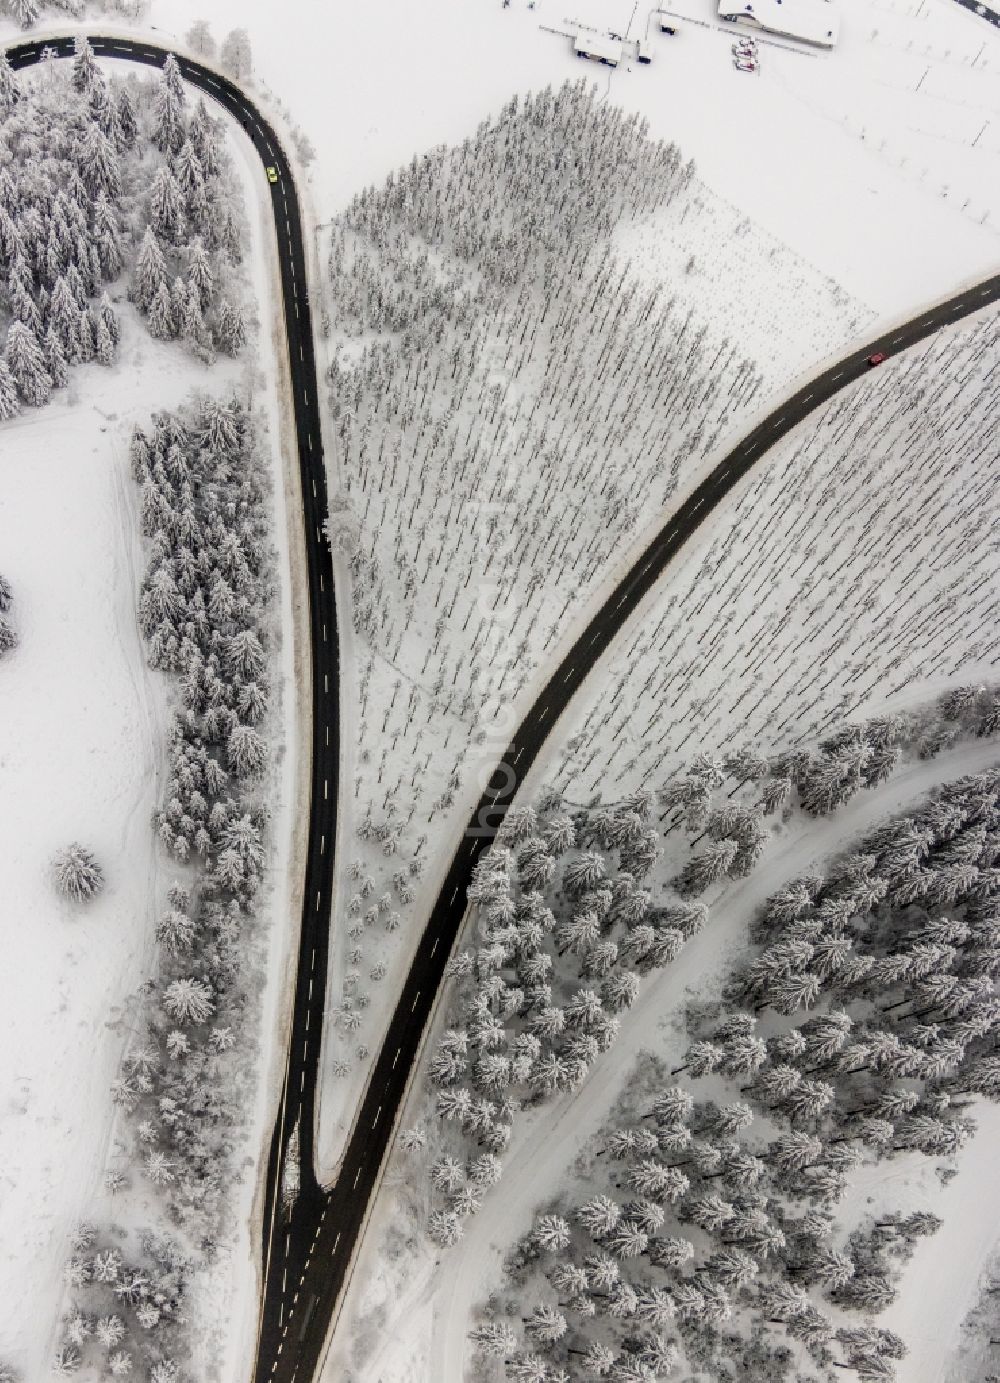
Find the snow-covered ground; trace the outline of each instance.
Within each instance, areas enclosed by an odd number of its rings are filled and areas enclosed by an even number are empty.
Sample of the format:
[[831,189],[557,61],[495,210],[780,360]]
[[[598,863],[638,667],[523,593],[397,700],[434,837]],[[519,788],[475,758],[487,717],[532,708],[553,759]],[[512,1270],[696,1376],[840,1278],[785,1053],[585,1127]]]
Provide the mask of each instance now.
[[999,1345],[990,1342],[1000,1338],[1000,1304],[995,1286],[1000,1268],[1000,1259],[995,1244],[993,1250],[982,1269],[978,1289],[978,1296],[960,1324],[957,1335],[952,1341],[953,1347],[938,1383],[989,1383],[991,1375],[996,1376]]
[[[155,904],[174,875],[150,829],[161,781],[168,718],[163,677],[147,670],[134,610],[143,563],[135,487],[127,463],[129,425],[155,407],[178,403],[199,374],[188,358],[153,344],[131,314],[124,314],[122,361],[112,372],[85,366],[74,375],[71,398],[3,425],[0,449],[0,554],[15,595],[13,614],[22,643],[0,666],[0,898],[6,982],[0,1025],[0,1088],[6,1092],[0,1123],[0,1153],[5,1189],[0,1201],[0,1347],[37,1379],[48,1349],[68,1233],[89,1212],[104,1171],[112,1112],[109,1091],[135,1011],[128,998],[150,971]],[[75,839],[91,848],[106,870],[107,888],[95,903],[78,908],[55,894],[49,869],[54,852]]]
[[976,1300],[981,1274],[995,1249],[1000,1218],[1000,1178],[996,1174],[996,1146],[1000,1131],[1000,1104],[976,1100],[974,1114],[978,1127],[976,1135],[955,1157],[956,1176],[943,1186],[932,1164],[918,1155],[906,1158],[901,1165],[894,1162],[861,1168],[851,1182],[852,1205],[870,1212],[876,1219],[884,1206],[905,1213],[926,1209],[944,1221],[939,1231],[919,1242],[911,1260],[905,1265],[897,1298],[878,1318],[879,1326],[896,1331],[907,1343],[911,1352],[897,1370],[898,1383],[942,1383],[947,1374],[948,1362],[959,1343],[961,1324]]
[[[531,1224],[536,1208],[557,1194],[577,1153],[605,1122],[639,1053],[649,1050],[677,1060],[687,1043],[679,1019],[686,1002],[713,994],[744,945],[747,925],[760,905],[782,883],[833,856],[882,819],[917,804],[932,786],[988,766],[997,759],[996,750],[974,741],[932,760],[908,763],[878,790],[862,793],[829,818],[816,822],[797,814],[772,841],[750,879],[725,885],[706,929],[691,940],[670,966],[646,980],[615,1045],[595,1062],[581,1087],[520,1116],[504,1165],[503,1180],[466,1225],[466,1236],[454,1250],[438,1250],[424,1237],[420,1209],[430,1155],[394,1151],[341,1317],[342,1330],[327,1358],[325,1383],[347,1378],[353,1383],[461,1383],[468,1354],[466,1336],[474,1311],[499,1281],[503,1255]],[[956,1330],[975,1292],[977,1272],[958,1273],[952,1300],[941,1305],[941,1324]],[[399,1126],[411,1127],[426,1115],[426,1062],[415,1080]],[[987,1157],[995,1125],[992,1106],[971,1146]],[[975,1190],[960,1192],[958,1179],[953,1184],[956,1215],[962,1220],[966,1195],[975,1204]],[[928,1383],[933,1374],[900,1375],[902,1383]],[[438,1028],[448,1024],[447,1004],[439,1005]],[[540,781],[552,766],[552,755],[539,768]],[[966,1185],[976,1182],[974,1165]],[[433,1054],[433,1039],[424,1048]]]
[[[574,58],[567,19],[625,33],[634,9],[626,0],[539,0],[530,11],[525,0],[432,0],[318,8],[307,0],[293,0],[279,8],[214,0],[209,14],[201,0],[151,0],[148,19],[161,35],[183,37],[194,19],[207,17],[217,39],[238,24],[250,32],[256,78],[281,101],[318,151],[308,175],[318,223],[326,221],[362,186],[380,181],[415,152],[461,138],[514,93],[587,74],[616,102],[649,116],[652,136],[676,140],[712,189],[877,311],[895,314],[996,262],[1000,221],[1000,186],[991,172],[1000,132],[996,116],[1000,34],[950,0],[839,0],[842,39],[833,54],[787,51],[767,44],[760,76],[735,72],[730,59],[731,30],[717,23],[711,0],[682,0],[665,8],[693,15],[674,40],[654,33],[655,58],[649,68],[628,62],[612,74]],[[638,11],[629,33],[637,36],[648,12]]]
[[[162,852],[151,825],[161,798],[169,712],[166,678],[148,670],[136,620],[137,593],[144,565],[137,492],[128,463],[128,435],[155,410],[176,408],[194,387],[220,393],[249,386],[268,419],[275,466],[275,532],[281,593],[276,608],[284,632],[274,739],[287,745],[274,766],[271,902],[260,914],[298,921],[296,860],[297,688],[306,684],[293,667],[290,554],[301,543],[295,462],[283,469],[276,349],[284,348],[268,207],[256,158],[238,159],[252,216],[249,261],[262,329],[249,371],[246,362],[221,359],[209,372],[179,346],[158,345],[123,304],[120,362],[111,370],[84,365],[50,406],[3,424],[0,451],[0,570],[15,590],[12,614],[21,645],[0,663],[0,929],[7,978],[0,1024],[0,1157],[4,1187],[0,1205],[0,1359],[20,1367],[26,1380],[43,1378],[52,1351],[70,1232],[83,1219],[156,1213],[142,1192],[128,1207],[113,1202],[102,1186],[105,1168],[118,1165],[110,1088],[139,1012],[134,990],[152,973],[154,920],[179,869]],[[267,1135],[280,1071],[269,1068],[285,979],[286,928],[274,927],[270,934],[269,981],[261,1007],[261,1081],[258,1108],[250,1112],[247,1171],[239,1195],[238,1239],[213,1273],[193,1322],[206,1370],[223,1349],[242,1352],[219,1376],[242,1377],[256,1316],[255,1248],[249,1222],[259,1144]],[[49,872],[53,853],[74,839],[90,846],[105,869],[108,886],[95,903],[78,908],[56,895]],[[243,1320],[244,1329],[219,1331],[219,1321]]]
[[[218,37],[235,24],[249,27],[259,77],[308,135],[319,154],[305,181],[316,224],[324,223],[362,185],[380,180],[416,150],[463,136],[514,92],[586,73],[606,85],[610,98],[649,116],[652,134],[678,141],[712,192],[878,314],[904,313],[996,262],[1000,188],[991,168],[996,155],[998,35],[948,0],[920,0],[875,8],[861,0],[843,0],[842,45],[833,55],[806,55],[766,46],[760,77],[735,73],[707,0],[683,0],[690,16],[677,40],[659,39],[651,68],[625,67],[611,77],[572,59],[568,39],[539,27],[564,28],[566,6],[542,0],[529,12],[523,0],[502,11],[498,0],[438,0],[418,6],[395,0],[379,5],[321,9],[297,0],[279,9],[217,0],[209,17]],[[205,13],[200,0],[152,0],[149,19],[166,41]],[[568,12],[588,22],[624,30],[630,19],[625,0],[581,0]],[[801,368],[827,352],[827,337],[802,346]],[[20,594],[15,614],[26,621],[31,596]],[[155,403],[167,403],[164,378],[157,376]],[[125,408],[120,378],[116,377],[115,409]],[[0,689],[17,663],[0,665]],[[646,248],[636,246],[636,259],[646,264]],[[734,266],[728,286],[743,280]]]
[[997,456],[981,439],[992,434],[998,313],[992,309],[886,363],[795,429],[709,519],[678,565],[622,631],[588,688],[563,717],[564,757],[557,781],[574,801],[600,790],[611,801],[639,785],[658,786],[695,747],[714,752],[747,742],[768,753],[813,739],[834,723],[924,701],[953,681],[991,680],[998,652],[993,615],[998,594],[990,513]]

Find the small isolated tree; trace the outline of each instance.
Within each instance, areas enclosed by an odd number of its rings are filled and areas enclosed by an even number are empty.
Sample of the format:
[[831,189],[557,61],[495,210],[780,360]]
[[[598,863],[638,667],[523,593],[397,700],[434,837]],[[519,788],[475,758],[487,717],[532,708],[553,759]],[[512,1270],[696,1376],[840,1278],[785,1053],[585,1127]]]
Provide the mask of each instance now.
[[231,31],[222,42],[220,53],[220,64],[232,77],[239,81],[245,81],[251,74],[251,51],[250,42],[246,29],[236,28]]
[[211,59],[216,54],[216,44],[207,21],[201,19],[194,22],[186,35],[185,41],[189,49],[199,56]]
[[96,896],[102,889],[104,882],[103,872],[91,852],[76,842],[67,847],[56,856],[54,863],[56,881],[60,891],[77,902],[84,902]]

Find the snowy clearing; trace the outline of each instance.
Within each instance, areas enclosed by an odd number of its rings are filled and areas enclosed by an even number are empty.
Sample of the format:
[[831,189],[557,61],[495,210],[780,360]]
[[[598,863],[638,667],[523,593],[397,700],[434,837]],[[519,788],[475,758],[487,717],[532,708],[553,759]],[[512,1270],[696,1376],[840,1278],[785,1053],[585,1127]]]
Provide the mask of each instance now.
[[[318,152],[308,174],[317,220],[322,223],[344,206],[352,194],[433,145],[458,139],[512,95],[587,73],[615,102],[649,116],[653,137],[676,140],[713,190],[880,313],[898,313],[995,262],[1000,192],[990,171],[998,136],[996,124],[972,147],[978,129],[994,112],[1000,35],[949,0],[891,0],[874,10],[862,0],[841,0],[841,43],[829,56],[770,48],[760,79],[732,71],[728,25],[719,27],[710,0],[687,0],[666,8],[695,15],[674,40],[656,34],[651,67],[624,64],[613,74],[575,59],[567,34],[575,22],[637,36],[647,18],[622,0],[539,0],[530,11],[525,0],[440,0],[414,6],[403,0],[318,13],[304,0],[294,0],[280,10],[215,0],[209,21],[217,41],[237,24],[249,30],[256,81],[284,106]],[[198,0],[151,0],[148,22],[180,39],[205,10]],[[941,110],[959,108],[966,121],[946,139],[935,135]],[[374,96],[379,89],[393,92],[391,102]]]
[[[0,1340],[31,1377],[40,1377],[61,1292],[61,1272],[69,1232],[90,1210],[103,1172],[113,1114],[108,1090],[129,1034],[129,997],[150,969],[154,901],[175,871],[159,850],[150,826],[161,778],[168,716],[161,677],[147,671],[134,613],[142,561],[136,497],[128,469],[127,428],[132,419],[183,397],[201,371],[178,353],[152,344],[130,314],[123,314],[123,357],[112,373],[83,366],[70,400],[4,425],[0,473],[0,546],[6,575],[15,589],[20,647],[0,667],[0,757],[4,766],[4,791],[0,798],[0,892],[6,900],[3,934],[10,976],[18,976],[4,1007],[3,1086],[10,1094],[0,1126],[0,1143],[8,1189],[0,1209],[0,1235],[4,1244]],[[54,851],[78,837],[92,847],[105,869],[108,884],[101,898],[81,909],[57,897],[48,873]]]

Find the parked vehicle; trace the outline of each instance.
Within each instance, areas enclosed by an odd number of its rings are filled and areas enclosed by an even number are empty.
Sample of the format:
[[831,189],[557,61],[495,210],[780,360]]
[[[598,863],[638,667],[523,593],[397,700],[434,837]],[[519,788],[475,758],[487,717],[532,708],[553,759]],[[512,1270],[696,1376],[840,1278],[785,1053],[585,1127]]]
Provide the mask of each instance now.
[[758,64],[752,60],[738,57],[734,58],[734,67],[738,70],[748,72],[755,72],[759,70]]
[[660,26],[661,32],[670,36],[676,36],[677,31],[676,27],[667,24],[661,21]]

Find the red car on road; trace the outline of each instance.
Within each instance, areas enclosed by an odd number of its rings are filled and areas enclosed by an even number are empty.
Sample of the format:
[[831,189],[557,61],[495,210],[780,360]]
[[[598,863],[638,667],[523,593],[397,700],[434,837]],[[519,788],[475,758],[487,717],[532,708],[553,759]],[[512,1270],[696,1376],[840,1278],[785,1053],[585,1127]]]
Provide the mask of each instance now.
[[867,358],[867,363],[869,367],[874,367],[881,364],[887,359],[887,353],[880,351],[874,353]]

